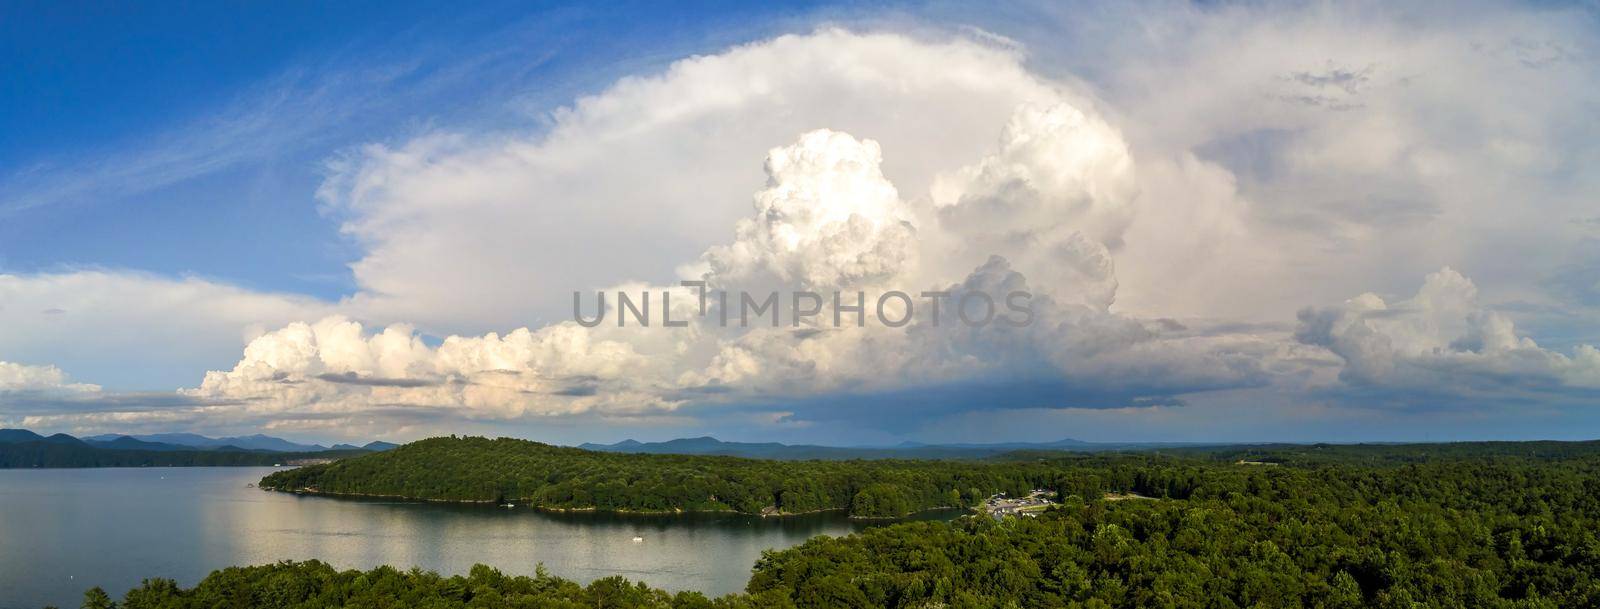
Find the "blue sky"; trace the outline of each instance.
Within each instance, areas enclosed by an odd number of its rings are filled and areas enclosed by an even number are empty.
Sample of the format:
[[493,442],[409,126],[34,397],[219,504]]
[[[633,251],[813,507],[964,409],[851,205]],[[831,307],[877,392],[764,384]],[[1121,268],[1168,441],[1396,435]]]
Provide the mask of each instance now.
[[466,10],[430,3],[286,3],[245,7],[108,5],[91,10],[44,3],[8,5],[0,22],[0,54],[7,77],[0,91],[0,161],[5,223],[0,224],[0,270],[34,272],[77,267],[128,268],[169,275],[198,275],[262,290],[285,291],[336,299],[354,290],[347,267],[357,256],[315,199],[325,160],[352,146],[400,138],[435,125],[489,127],[523,121],[607,84],[619,75],[658,68],[672,59],[762,36],[807,10],[803,3],[750,5],[738,3],[668,11],[653,3],[604,7],[560,4],[489,3]]
[[[420,3],[64,7],[34,2],[0,6],[0,399],[0,424],[79,433],[147,431],[256,432],[332,441],[470,431],[574,442],[701,435],[797,441],[1004,440],[1313,440],[1592,437],[1600,392],[1600,214],[1591,195],[1600,185],[1600,27],[1589,5],[1481,2],[1470,12],[1428,3],[1270,6],[1227,3],[1008,2],[983,9],[935,3],[480,4],[469,9]],[[686,277],[751,288],[878,291],[1023,284],[1049,298],[1041,325],[1024,332],[961,335],[933,330],[641,333],[566,325],[572,290],[667,289]]]

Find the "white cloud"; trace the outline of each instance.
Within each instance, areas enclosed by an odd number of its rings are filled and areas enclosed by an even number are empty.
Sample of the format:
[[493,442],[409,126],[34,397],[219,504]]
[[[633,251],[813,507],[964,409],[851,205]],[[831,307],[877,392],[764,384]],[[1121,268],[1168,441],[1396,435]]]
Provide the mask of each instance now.
[[[0,351],[26,353],[35,361],[67,362],[81,344],[109,345],[106,357],[135,358],[137,348],[178,350],[151,358],[188,371],[238,359],[184,394],[222,411],[309,427],[436,416],[495,420],[592,416],[642,421],[740,400],[785,413],[784,424],[805,424],[829,397],[937,390],[950,384],[1016,386],[1010,397],[948,394],[968,401],[952,408],[1118,406],[1192,401],[1198,391],[1244,398],[1254,387],[1288,409],[1322,401],[1329,389],[1391,390],[1400,403],[1426,391],[1467,387],[1475,396],[1593,388],[1600,356],[1591,346],[1558,353],[1519,333],[1509,313],[1480,304],[1477,286],[1452,270],[1431,275],[1416,297],[1394,302],[1369,294],[1291,319],[1305,305],[1408,284],[1428,269],[1465,268],[1482,281],[1485,303],[1519,300],[1584,309],[1544,290],[1548,275],[1573,264],[1574,244],[1586,233],[1568,220],[1593,216],[1593,35],[1558,12],[1500,8],[1416,26],[1378,8],[1115,8],[1101,31],[1069,18],[1014,25],[1022,45],[824,29],[677,61],[661,73],[617,82],[552,114],[545,128],[489,135],[441,131],[391,145],[372,145],[336,162],[321,195],[365,253],[353,267],[360,292],[337,304],[109,272],[0,278]],[[1032,327],[587,328],[561,322],[571,314],[570,293],[671,289],[676,319],[696,307],[691,291],[660,286],[682,276],[736,289],[950,289],[999,295],[1025,284],[1039,296]],[[35,311],[66,310],[56,331]],[[1080,69],[1085,82],[1042,77]],[[236,359],[240,330],[253,341]],[[1162,408],[1169,426],[1183,408]]]
[[1487,392],[1557,391],[1571,388],[1600,390],[1600,351],[1589,345],[1580,345],[1571,356],[1539,347],[1534,340],[1518,334],[1511,318],[1479,305],[1477,286],[1458,272],[1447,268],[1428,275],[1415,296],[1392,303],[1373,293],[1364,293],[1337,306],[1303,310],[1296,338],[1305,343],[1326,347],[1344,361],[1341,379],[1357,385],[1399,388],[1440,395],[1464,395]]
[[895,187],[881,174],[882,152],[879,143],[824,129],[804,134],[795,145],[771,150],[767,158],[768,187],[754,195],[756,216],[738,221],[733,244],[711,248],[702,258],[703,272],[689,274],[720,286],[755,292],[763,287],[799,289],[835,289],[882,288],[914,266],[916,232],[911,208],[902,201]]
[[[1177,306],[1214,318],[1284,319],[1305,303],[1330,302],[1372,288],[1396,289],[1441,266],[1457,267],[1477,278],[1491,301],[1559,302],[1541,286],[1545,274],[1568,261],[1582,233],[1562,221],[1592,215],[1600,155],[1592,103],[1600,94],[1593,12],[1582,7],[1540,7],[1484,1],[1467,11],[1404,3],[1328,5],[1116,6],[1089,22],[1073,11],[1039,7],[1058,14],[1007,33],[1033,45],[1041,61],[1090,74],[1096,90],[1139,158],[1147,202],[1180,215],[1196,204],[1245,207],[1247,215],[1225,219],[1232,239],[1209,239],[1188,252],[1214,258],[1205,248],[1246,249],[1207,266],[1169,268],[1183,251],[1137,234],[1128,235],[1129,251],[1118,258],[1127,308],[1175,316]],[[1190,152],[1221,167],[1154,171]],[[1240,203],[1210,202],[1235,190]],[[1213,222],[1197,214],[1198,228]]]
[[922,198],[934,175],[977,160],[1021,102],[1051,103],[1064,99],[1063,90],[1025,70],[1015,50],[960,39],[928,43],[889,33],[860,34],[830,29],[803,36],[785,36],[675,63],[659,75],[624,78],[607,89],[554,113],[548,130],[485,137],[441,132],[393,146],[373,146],[341,162],[322,195],[348,219],[344,227],[368,252],[352,267],[363,292],[353,302],[363,317],[410,321],[435,333],[463,333],[567,319],[571,289],[591,290],[630,280],[661,280],[724,238],[730,225],[748,215],[749,193],[762,184],[760,159],[769,148],[793,141],[800,133],[826,128],[879,142],[886,160],[881,170],[908,202]]
[[[29,360],[55,363],[50,366],[17,368],[0,362],[0,424],[80,433],[133,432],[141,423],[148,432],[242,423],[240,407],[234,403],[207,405],[174,393],[174,388],[195,384],[196,372],[238,358],[239,346],[271,327],[330,314],[335,306],[303,297],[258,292],[197,278],[173,279],[126,271],[87,270],[25,275],[0,274],[0,357],[26,356]],[[80,382],[71,382],[59,368],[97,371]],[[214,428],[232,432],[257,427]],[[164,391],[146,391],[164,385]]]
[[1064,103],[1048,106],[1022,105],[1001,134],[999,150],[972,165],[939,176],[932,187],[932,201],[940,224],[954,239],[930,239],[930,247],[962,250],[964,261],[974,265],[990,255],[1005,253],[1039,288],[1060,300],[1072,300],[1104,311],[1114,302],[1116,289],[1111,250],[1120,249],[1128,226],[1132,223],[1139,189],[1133,170],[1134,163],[1120,134],[1100,119]]
[[36,366],[0,361],[0,394],[11,392],[66,392],[71,393],[98,392],[102,389],[96,385],[69,382],[66,374],[55,366]]
[[237,356],[239,345],[257,334],[299,319],[313,319],[332,313],[334,306],[311,298],[258,292],[197,278],[172,279],[125,271],[86,270],[73,272],[20,275],[0,273],[0,356],[50,362],[75,370],[90,369],[101,371],[91,380],[107,386],[135,389],[193,384],[195,372]]
[[[880,172],[881,145],[828,129],[802,134],[794,144],[768,151],[768,185],[756,193],[754,215],[737,223],[732,243],[707,249],[691,276],[734,295],[778,290],[785,300],[796,290],[866,292],[873,303],[886,290],[950,292],[936,318],[926,300],[914,305],[909,326],[882,325],[873,305],[866,324],[832,325],[831,303],[820,316],[794,321],[792,307],[778,314],[782,325],[723,326],[721,303],[700,318],[696,295],[685,288],[627,284],[616,289],[632,294],[671,292],[674,318],[690,322],[684,329],[662,327],[661,308],[652,310],[657,327],[619,327],[612,317],[593,329],[569,322],[477,338],[449,337],[437,349],[426,346],[409,326],[393,326],[369,337],[358,324],[339,318],[291,325],[254,339],[233,371],[210,373],[190,397],[235,401],[254,411],[356,413],[375,408],[446,408],[463,417],[504,419],[545,415],[633,416],[675,410],[684,405],[735,401],[789,403],[839,393],[901,392],[954,383],[985,383],[1001,387],[988,404],[944,405],[939,408],[1048,407],[1114,407],[1142,401],[1165,402],[1185,392],[1265,383],[1270,373],[1260,360],[1265,341],[1252,336],[1200,336],[1159,322],[1121,316],[1108,310],[1115,284],[1104,239],[1115,240],[1129,221],[1129,159],[1114,130],[1070,107],[1022,107],[1008,129],[1001,152],[964,171],[965,184],[949,180],[940,187],[952,200],[920,215]],[[1009,319],[1021,321],[1023,312],[1000,308],[1014,292],[1031,292],[1028,276],[1013,269],[1003,256],[1015,256],[1056,278],[1030,302],[1028,328],[994,323],[975,329],[961,319],[960,303],[979,293]],[[1093,276],[1087,304],[1049,263],[1071,253],[1091,261],[1066,271]],[[918,240],[972,243],[990,256],[978,268],[962,268],[971,251],[942,254],[916,245]],[[1036,226],[1053,245],[1037,256],[1041,236],[1016,233]],[[1008,381],[1024,381],[1032,394],[1009,396]],[[1005,228],[1007,216],[1039,219]],[[811,413],[796,411],[784,420],[804,422]],[[1035,153],[1017,153],[1029,141]]]
[[[209,400],[239,402],[254,415],[351,414],[376,408],[453,408],[458,416],[496,418],[583,413],[599,405],[619,411],[640,410],[640,404],[615,405],[618,400],[637,400],[649,405],[659,400],[619,385],[630,375],[650,367],[628,344],[593,339],[585,330],[570,322],[533,331],[521,328],[504,336],[450,337],[436,348],[427,347],[408,326],[394,325],[368,336],[359,323],[332,316],[312,324],[295,323],[252,340],[239,364],[228,372],[209,372],[200,387],[183,392],[188,396]],[[592,384],[607,383],[605,393],[593,391]]]

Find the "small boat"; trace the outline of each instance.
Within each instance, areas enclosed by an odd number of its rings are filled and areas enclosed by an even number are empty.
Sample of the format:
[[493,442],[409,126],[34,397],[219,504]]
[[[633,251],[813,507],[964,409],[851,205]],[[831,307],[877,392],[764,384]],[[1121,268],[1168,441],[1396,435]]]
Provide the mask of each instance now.
[[515,506],[514,504],[510,503],[506,503],[501,505],[501,507],[508,508],[514,508]]
[[640,543],[644,541],[643,537],[639,536],[635,536],[632,538],[632,542],[636,543]]

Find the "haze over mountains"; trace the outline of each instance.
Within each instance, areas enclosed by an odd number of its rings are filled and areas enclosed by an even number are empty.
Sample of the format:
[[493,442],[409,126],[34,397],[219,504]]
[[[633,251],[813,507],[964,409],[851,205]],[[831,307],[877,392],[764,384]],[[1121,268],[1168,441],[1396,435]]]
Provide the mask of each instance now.
[[394,448],[396,444],[376,441],[360,446],[341,444],[330,446],[297,443],[261,434],[246,436],[214,438],[188,433],[172,433],[137,435],[104,434],[80,438],[60,433],[46,436],[24,429],[0,429],[0,444],[40,442],[68,445],[81,445],[94,448],[122,450],[171,451],[192,451],[197,450],[302,453],[348,450],[360,450],[379,451]]
[[232,447],[237,449],[282,452],[315,452],[329,450],[351,450],[361,448],[372,450],[384,450],[397,445],[385,442],[372,442],[362,446],[347,444],[337,444],[330,446],[297,443],[279,438],[260,434],[245,436],[214,438],[188,433],[163,433],[159,434],[133,435],[107,434],[84,437],[84,441],[94,445],[132,440],[137,442],[170,446],[182,449],[211,449]]
[[[342,445],[332,448],[298,444],[264,436],[216,439],[199,436],[171,435],[165,439],[206,444],[201,446],[149,441],[131,436],[98,436],[82,439],[62,433],[45,436],[25,429],[0,429],[0,469],[21,468],[150,467],[229,466],[294,466],[321,462],[388,449],[395,445],[379,442],[369,443],[366,448]],[[244,444],[259,448],[245,448],[232,443],[240,440]],[[260,447],[297,448],[299,450],[276,450]]]
[[[612,444],[584,443],[576,447],[586,450],[619,453],[729,456],[778,460],[922,459],[981,459],[1019,451],[1069,451],[1086,452],[1206,446],[1211,444],[1177,443],[1106,443],[1067,439],[1050,442],[961,443],[933,444],[906,442],[890,446],[833,446],[801,444],[730,442],[705,436],[657,442],[641,442],[629,439]],[[48,436],[21,429],[0,429],[0,447],[29,445],[39,447],[54,446],[59,449],[100,450],[127,452],[201,452],[311,455],[317,453],[384,451],[399,445],[378,440],[361,446],[340,443],[330,446],[298,443],[261,434],[215,438],[189,433],[168,433],[133,435],[104,434],[80,438],[60,433]]]
[[662,454],[712,455],[784,460],[911,459],[961,459],[982,458],[1010,452],[1031,450],[1072,451],[1134,450],[1178,446],[1199,446],[1197,444],[1163,443],[1100,443],[1069,439],[1040,443],[1015,442],[982,444],[965,443],[929,444],[906,442],[892,446],[863,446],[841,447],[814,445],[791,445],[776,443],[727,442],[706,436],[658,442],[644,443],[629,439],[613,444],[584,443],[578,446],[583,449],[606,452]]

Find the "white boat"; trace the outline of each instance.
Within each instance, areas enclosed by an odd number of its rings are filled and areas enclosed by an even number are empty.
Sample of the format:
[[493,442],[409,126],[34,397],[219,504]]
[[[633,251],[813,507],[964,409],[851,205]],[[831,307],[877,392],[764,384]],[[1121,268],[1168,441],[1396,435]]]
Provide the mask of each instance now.
[[644,541],[643,537],[639,536],[635,536],[632,538],[632,542],[636,543],[640,543]]

